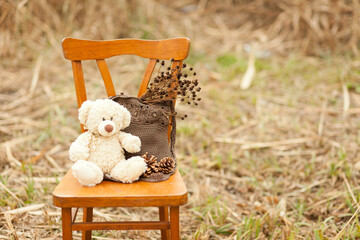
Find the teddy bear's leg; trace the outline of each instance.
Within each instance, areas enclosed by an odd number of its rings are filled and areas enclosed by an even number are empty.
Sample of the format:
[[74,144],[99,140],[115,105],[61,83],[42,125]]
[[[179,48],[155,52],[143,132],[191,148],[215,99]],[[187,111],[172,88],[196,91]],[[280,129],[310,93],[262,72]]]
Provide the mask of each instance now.
[[78,160],[72,167],[74,177],[78,179],[78,180],[81,185],[91,187],[89,186],[94,186],[99,183],[103,180],[103,173],[101,169],[95,164],[91,162],[83,160]]
[[116,164],[114,168],[110,171],[110,176],[119,181],[126,183],[132,183],[133,181],[138,180],[140,176],[144,173],[147,167],[145,161],[142,157],[136,156],[138,157],[133,157],[127,160],[124,160]]

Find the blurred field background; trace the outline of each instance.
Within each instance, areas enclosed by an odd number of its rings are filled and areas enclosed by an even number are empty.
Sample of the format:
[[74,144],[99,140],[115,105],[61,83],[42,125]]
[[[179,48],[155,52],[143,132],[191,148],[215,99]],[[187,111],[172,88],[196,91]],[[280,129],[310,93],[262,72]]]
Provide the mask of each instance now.
[[[360,1],[300,0],[295,1],[247,0],[220,1],[210,0],[143,1],[39,0],[0,0],[0,239],[61,239],[61,211],[52,205],[52,191],[72,164],[68,158],[68,146],[80,134],[71,65],[62,55],[61,40],[68,36],[91,39],[139,38],[148,39],[160,39],[185,36],[191,39],[191,52],[186,62],[196,68],[202,87],[202,103],[196,108],[178,104],[178,112],[189,115],[188,119],[178,122],[177,137],[177,155],[180,169],[189,191],[189,202],[181,211],[181,239],[334,239],[360,239],[360,228],[358,214],[360,195],[360,164],[359,160],[360,126],[360,60],[359,55],[360,23]],[[108,64],[118,92],[135,94],[146,65],[145,60],[130,56],[110,59]],[[143,220],[158,216],[155,209],[122,209],[106,208],[95,210],[94,215],[96,220]],[[94,99],[106,96],[95,62],[85,62],[84,69],[89,98]],[[94,231],[93,239],[157,239],[161,236],[155,231]],[[241,89],[243,78],[251,81],[250,87]],[[74,233],[76,239],[81,239],[80,233]]]

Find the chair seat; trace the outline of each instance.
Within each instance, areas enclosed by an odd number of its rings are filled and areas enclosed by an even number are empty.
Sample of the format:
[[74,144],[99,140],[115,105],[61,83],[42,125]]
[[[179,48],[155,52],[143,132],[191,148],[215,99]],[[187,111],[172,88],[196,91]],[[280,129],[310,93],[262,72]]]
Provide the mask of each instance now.
[[70,169],[53,192],[53,202],[55,206],[66,208],[69,207],[136,207],[179,206],[187,203],[187,190],[182,178],[178,170],[166,181],[158,182],[154,183],[141,181],[129,184],[114,182],[105,180],[101,183],[93,187],[85,187],[79,184],[78,180],[73,175]]

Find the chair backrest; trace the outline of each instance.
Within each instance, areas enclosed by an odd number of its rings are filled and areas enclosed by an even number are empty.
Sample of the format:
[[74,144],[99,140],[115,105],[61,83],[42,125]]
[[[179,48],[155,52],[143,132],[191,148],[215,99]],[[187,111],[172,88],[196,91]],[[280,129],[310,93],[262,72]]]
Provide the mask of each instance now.
[[[190,45],[190,40],[187,38],[178,38],[162,40],[150,40],[126,39],[99,41],[69,38],[65,38],[62,43],[64,57],[69,60],[71,60],[74,78],[78,107],[80,108],[83,102],[87,100],[84,78],[81,60],[96,60],[99,69],[104,82],[108,97],[116,95],[114,85],[110,73],[106,64],[105,59],[115,56],[122,55],[136,55],[145,58],[149,58],[149,62],[145,71],[138,94],[139,97],[145,93],[153,71],[157,63],[157,59],[165,60],[174,59],[172,68],[178,66],[181,68],[183,60],[188,56]],[[81,126],[82,131],[84,131],[83,126]],[[169,131],[171,130],[171,126],[169,126]]]

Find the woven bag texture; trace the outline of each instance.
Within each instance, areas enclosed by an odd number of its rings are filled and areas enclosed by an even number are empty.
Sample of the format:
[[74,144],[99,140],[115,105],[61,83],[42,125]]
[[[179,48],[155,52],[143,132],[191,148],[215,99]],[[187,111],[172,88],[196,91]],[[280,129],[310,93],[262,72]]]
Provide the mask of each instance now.
[[[168,141],[168,132],[169,118],[167,113],[173,112],[173,106],[172,101],[166,101],[159,103],[144,103],[140,98],[128,96],[122,94],[112,97],[111,99],[127,108],[131,114],[131,121],[130,126],[123,130],[123,131],[139,137],[141,141],[141,150],[137,153],[131,153],[125,152],[126,159],[127,159],[133,156],[141,156],[147,152],[150,155],[154,155],[159,163],[163,157],[171,157],[176,161],[175,151],[176,125],[175,116],[172,121],[172,127],[170,139],[170,144]],[[157,182],[166,180],[174,173],[176,168],[172,172],[167,174],[161,173],[154,173],[147,177],[142,177],[138,180],[150,182]]]

